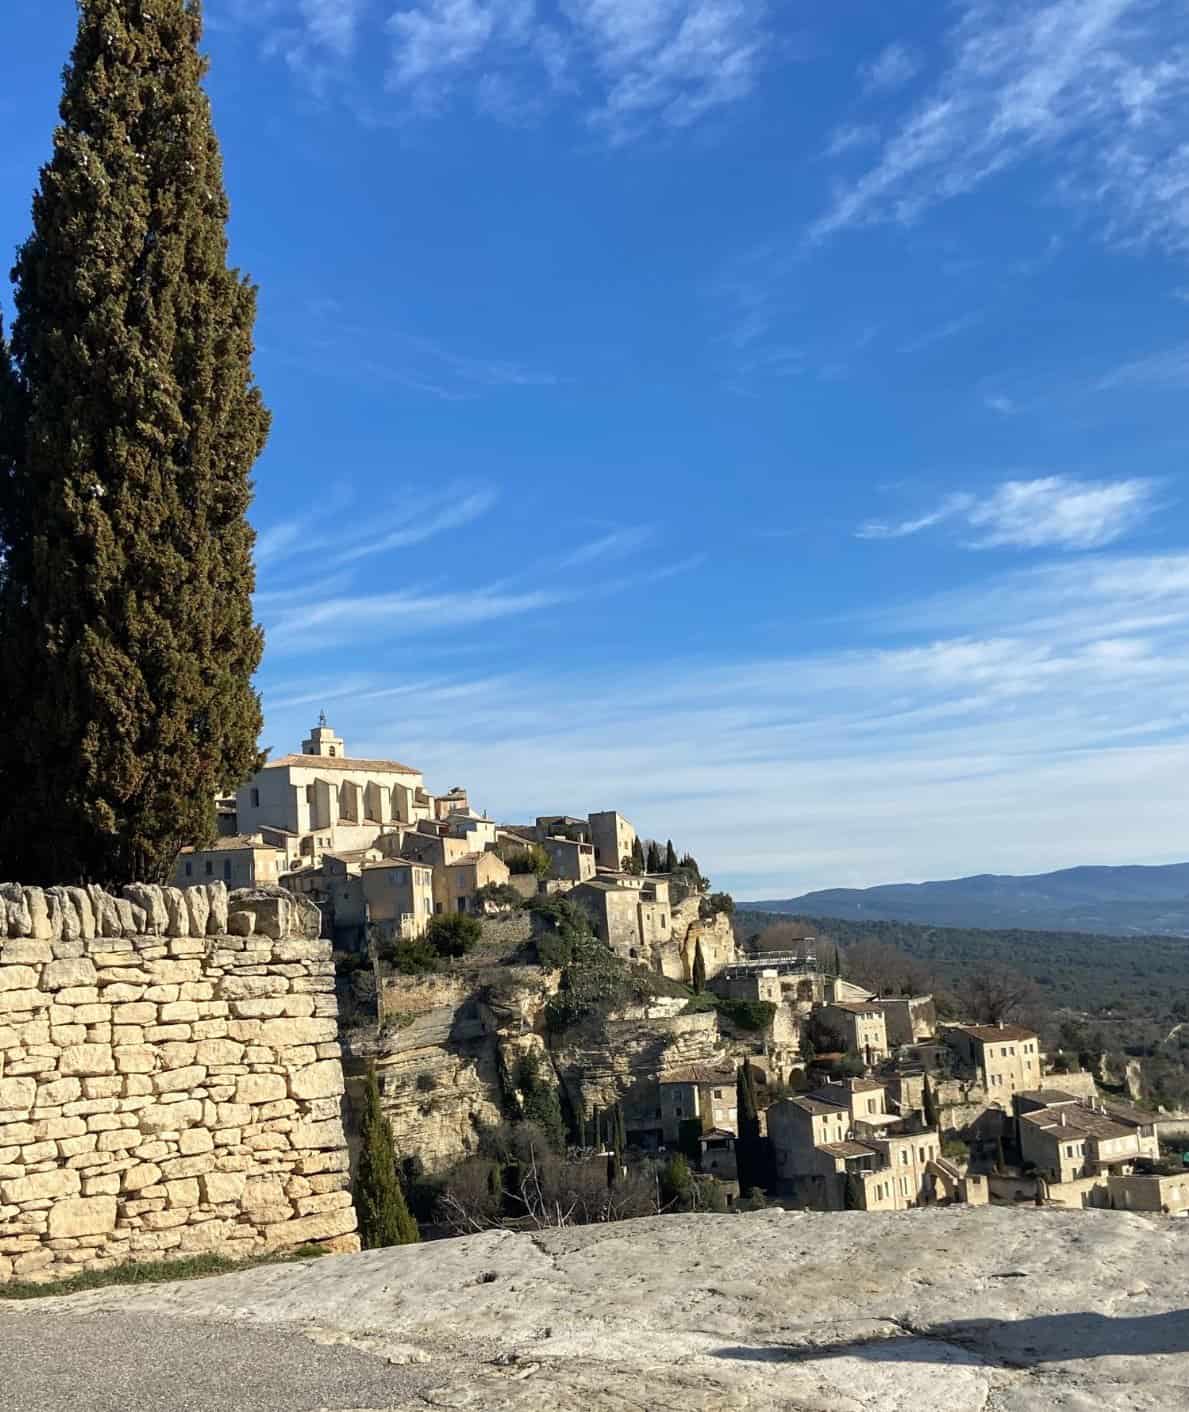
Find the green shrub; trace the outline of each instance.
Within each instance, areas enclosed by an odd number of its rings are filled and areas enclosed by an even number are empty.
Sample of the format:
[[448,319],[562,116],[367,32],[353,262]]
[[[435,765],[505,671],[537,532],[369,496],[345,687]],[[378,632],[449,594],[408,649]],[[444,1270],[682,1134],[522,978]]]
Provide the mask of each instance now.
[[525,900],[520,892],[509,884],[503,883],[490,883],[477,890],[474,896],[477,904],[491,903],[502,908],[520,909]]
[[418,1227],[408,1210],[397,1169],[391,1126],[382,1111],[377,1080],[374,1070],[369,1070],[364,1092],[364,1110],[361,1123],[361,1145],[354,1194],[360,1238],[365,1250],[418,1242]]
[[376,948],[380,959],[393,966],[396,971],[408,975],[418,975],[433,972],[441,968],[441,955],[424,938],[383,942]]
[[504,860],[512,875],[533,875],[540,879],[547,878],[551,871],[551,864],[548,854],[540,845],[533,844],[508,853]]
[[564,1152],[566,1148],[566,1127],[561,1108],[557,1088],[542,1076],[538,1054],[532,1050],[521,1058],[515,1082],[519,1093],[521,1114],[524,1121],[539,1126],[553,1152]]
[[473,950],[482,938],[482,925],[477,919],[464,913],[450,913],[432,917],[426,931],[425,941],[441,958],[461,958]]
[[768,1001],[752,1001],[719,996],[709,992],[702,992],[691,997],[682,1013],[691,1014],[716,1011],[738,1029],[754,1032],[765,1030],[771,1026],[776,1014],[776,1004]]

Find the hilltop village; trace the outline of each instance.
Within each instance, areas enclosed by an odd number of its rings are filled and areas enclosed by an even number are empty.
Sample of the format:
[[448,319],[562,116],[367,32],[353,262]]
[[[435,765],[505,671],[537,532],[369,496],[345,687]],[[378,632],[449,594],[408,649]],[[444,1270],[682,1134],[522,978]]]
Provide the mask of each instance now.
[[[713,1209],[758,1197],[792,1207],[892,1211],[938,1203],[1019,1203],[1174,1213],[1189,1212],[1189,1174],[1161,1159],[1160,1116],[1101,1092],[1088,1072],[1051,1072],[1036,1031],[1018,1025],[939,1022],[931,995],[876,995],[835,973],[808,935],[775,951],[740,946],[731,924],[732,902],[669,844],[642,840],[621,813],[539,816],[531,823],[497,823],[474,811],[465,788],[430,794],[420,771],[395,761],[353,758],[323,717],[297,753],[269,761],[219,810],[220,838],[209,848],[182,850],[175,868],[178,888],[220,881],[235,889],[285,889],[317,907],[340,964],[340,1028],[351,1090],[373,1069],[409,1179],[449,1181],[483,1150],[484,1138],[512,1114],[553,1113],[567,1132],[556,1140],[580,1161],[660,1162],[680,1156]],[[458,917],[471,919],[466,943],[436,955],[425,939],[460,936]]]

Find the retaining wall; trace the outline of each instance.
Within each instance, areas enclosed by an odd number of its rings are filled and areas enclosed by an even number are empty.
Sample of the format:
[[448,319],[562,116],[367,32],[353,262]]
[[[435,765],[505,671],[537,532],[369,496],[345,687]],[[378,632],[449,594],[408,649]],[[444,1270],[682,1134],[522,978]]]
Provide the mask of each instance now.
[[230,893],[219,883],[184,890],[133,885],[117,898],[96,888],[45,889],[0,884],[0,1279],[59,1279],[82,1269],[208,1251],[242,1257],[312,1242],[357,1249],[341,1110],[343,1087],[330,943],[318,939],[318,910],[276,888]]

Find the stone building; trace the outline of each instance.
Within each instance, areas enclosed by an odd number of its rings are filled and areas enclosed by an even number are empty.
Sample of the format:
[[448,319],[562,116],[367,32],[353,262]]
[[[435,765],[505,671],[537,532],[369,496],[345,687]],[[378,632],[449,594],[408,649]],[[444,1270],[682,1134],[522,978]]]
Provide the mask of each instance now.
[[875,1001],[835,1001],[820,1008],[824,1020],[844,1034],[848,1051],[860,1057],[869,1068],[876,1065],[888,1056],[889,1050],[884,1014]]
[[614,810],[589,814],[590,840],[594,846],[598,868],[617,871],[629,864],[637,837],[635,830],[628,820]]
[[595,847],[590,843],[559,837],[545,837],[540,845],[548,855],[553,875],[556,879],[583,882],[593,879],[596,873]]
[[922,996],[880,997],[874,1002],[884,1016],[888,1046],[892,1048],[914,1044],[928,1039],[935,1034],[937,1022],[936,1009],[931,994]]
[[175,886],[184,887],[218,881],[235,888],[261,885],[275,885],[285,870],[285,855],[259,834],[222,837],[206,849],[183,848],[175,861]]
[[573,888],[568,894],[571,900],[586,911],[596,933],[617,955],[626,960],[648,962],[653,948],[667,944],[672,936],[672,919],[667,882],[658,878],[623,876],[611,879],[601,875]]
[[480,909],[474,894],[485,886],[507,884],[510,877],[510,870],[494,852],[473,852],[433,869],[434,913],[474,912]]
[[1178,1173],[1110,1174],[1107,1179],[1109,1206],[1118,1210],[1155,1213],[1183,1217],[1189,1215],[1189,1169]]
[[979,1075],[991,1102],[1010,1110],[1012,1095],[1041,1088],[1042,1071],[1039,1040],[1035,1031],[1016,1025],[981,1026],[958,1025],[942,1027],[941,1036],[954,1053],[959,1065]]
[[1130,1176],[1138,1162],[1159,1160],[1159,1143],[1154,1126],[1134,1125],[1119,1121],[1097,1106],[1056,1090],[1017,1094],[1015,1102],[1020,1155],[1026,1167],[1032,1167],[1052,1185],[1077,1182],[1085,1178],[1098,1178],[1105,1188],[1109,1175]]
[[364,864],[359,880],[367,922],[379,928],[384,935],[409,939],[423,936],[435,909],[434,886],[434,869],[426,865],[402,859],[388,859]]
[[658,1082],[660,1118],[663,1142],[668,1146],[676,1146],[680,1139],[683,1122],[698,1120],[703,1134],[716,1130],[738,1136],[736,1073],[734,1069],[694,1065],[665,1074]]

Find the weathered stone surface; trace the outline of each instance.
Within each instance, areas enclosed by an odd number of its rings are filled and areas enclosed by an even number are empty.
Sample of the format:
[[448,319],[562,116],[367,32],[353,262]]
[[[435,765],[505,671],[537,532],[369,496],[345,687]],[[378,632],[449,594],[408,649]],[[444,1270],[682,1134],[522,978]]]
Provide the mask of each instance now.
[[116,1230],[117,1200],[111,1196],[97,1196],[90,1198],[75,1198],[58,1201],[50,1208],[48,1226],[50,1238],[78,1237],[103,1234]]
[[136,907],[141,908],[149,933],[155,935],[165,935],[168,924],[168,915],[161,887],[150,884],[129,884],[123,888],[123,896]]
[[185,889],[183,894],[189,918],[189,935],[196,937],[205,937],[207,930],[207,926],[210,916],[210,903],[206,888],[201,886],[194,886]]
[[32,1109],[38,1091],[36,1081],[30,1077],[17,1077],[0,1080],[0,1111],[15,1112]]
[[207,883],[204,888],[209,906],[207,929],[207,935],[222,935],[228,933],[229,907],[229,899],[228,890],[223,882]]
[[30,925],[29,936],[36,940],[49,941],[53,939],[53,931],[50,921],[49,909],[43,889],[35,887],[24,887],[23,892],[25,901],[30,917]]
[[342,1067],[338,1061],[323,1061],[292,1072],[289,1079],[289,1091],[292,1098],[309,1100],[339,1096],[344,1090]]
[[41,986],[48,990],[59,990],[74,987],[92,987],[96,985],[97,975],[95,966],[89,958],[84,958],[51,961],[44,969],[41,979]]
[[162,890],[167,916],[167,934],[172,937],[187,937],[190,932],[190,914],[182,890],[176,887],[166,887]]
[[115,1072],[115,1062],[112,1049],[108,1045],[96,1044],[82,1044],[72,1046],[63,1050],[59,1062],[59,1070],[62,1075],[101,1075]]
[[257,922],[255,914],[246,910],[231,911],[228,922],[228,931],[231,935],[239,937],[247,937],[254,933]]
[[[263,1267],[211,1280],[95,1292],[18,1307],[29,1318],[92,1314],[122,1329],[157,1314],[183,1324],[240,1325],[247,1309],[253,1324],[292,1338],[351,1345],[412,1368],[426,1361],[428,1383],[364,1402],[404,1412],[427,1406],[491,1412],[625,1412],[629,1408],[680,1408],[695,1412],[1079,1412],[1167,1412],[1182,1405],[1189,1374],[1187,1223],[1151,1221],[1121,1213],[952,1208],[887,1215],[783,1213],[669,1217],[524,1235],[504,1232],[294,1265]],[[272,1227],[286,1241],[299,1229],[329,1230],[336,1212]],[[71,1338],[71,1319],[56,1319],[54,1339]],[[131,1340],[124,1361],[138,1356]]]
[[235,1103],[240,1104],[261,1104],[284,1098],[287,1092],[287,1085],[284,1075],[265,1073],[247,1075],[240,1078],[236,1084]]

